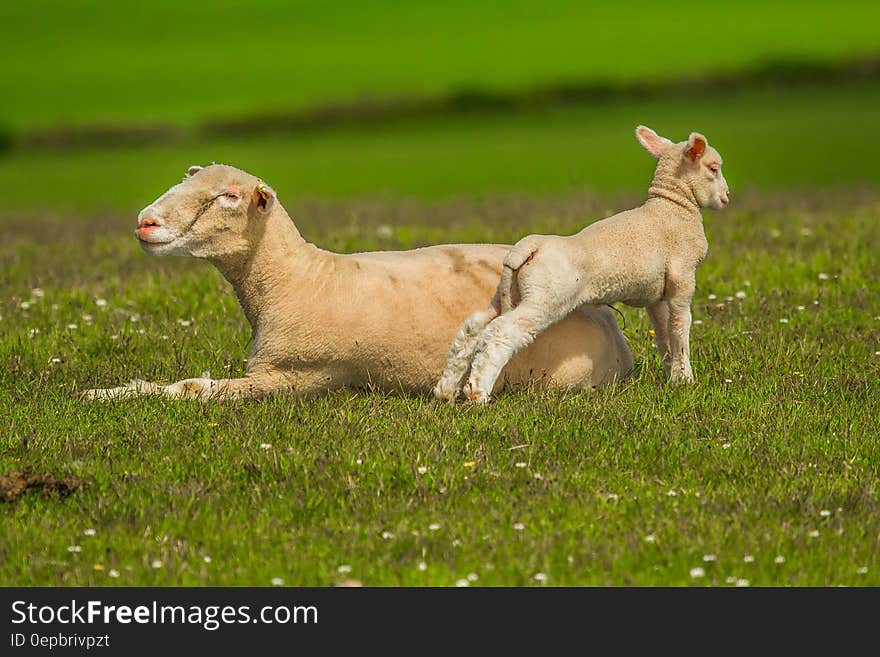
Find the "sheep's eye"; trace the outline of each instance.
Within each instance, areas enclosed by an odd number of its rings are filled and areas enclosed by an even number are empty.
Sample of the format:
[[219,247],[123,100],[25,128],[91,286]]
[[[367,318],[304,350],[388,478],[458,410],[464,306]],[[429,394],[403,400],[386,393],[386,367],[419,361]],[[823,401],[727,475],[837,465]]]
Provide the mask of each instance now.
[[713,165],[709,166],[710,171],[715,175],[717,175],[720,169],[719,168],[717,165]]
[[240,197],[236,194],[231,192],[229,192],[224,195],[229,199],[232,200],[236,200]]

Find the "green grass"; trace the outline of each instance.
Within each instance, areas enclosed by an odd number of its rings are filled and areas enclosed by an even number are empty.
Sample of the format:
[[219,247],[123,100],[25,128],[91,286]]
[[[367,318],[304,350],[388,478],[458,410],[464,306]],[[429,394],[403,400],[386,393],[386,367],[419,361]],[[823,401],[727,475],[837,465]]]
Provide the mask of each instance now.
[[653,162],[633,137],[634,126],[642,122],[679,141],[692,130],[702,130],[725,157],[725,172],[735,195],[746,189],[811,188],[876,182],[880,177],[875,107],[880,106],[880,85],[865,84],[780,91],[773,89],[735,94],[633,101],[549,110],[478,114],[369,127],[340,129],[306,136],[276,136],[174,146],[64,152],[22,151],[0,157],[0,187],[3,191],[3,207],[91,211],[121,210],[131,216],[181,178],[189,164],[217,161],[236,165],[263,177],[278,190],[282,202],[288,205],[308,198],[419,197],[436,199],[504,193],[530,194],[586,189],[604,193],[647,189]]
[[199,119],[373,96],[443,93],[460,89],[511,89],[560,81],[625,80],[733,70],[766,60],[830,59],[877,52],[880,47],[877,26],[880,14],[877,3],[852,0],[832,3],[811,0],[799,3],[747,1],[728,7],[718,3],[666,2],[593,3],[552,0],[541,2],[400,2],[389,0],[366,3],[268,0],[257,4],[237,0],[197,1],[156,0],[138,7],[103,0],[41,1],[4,3],[0,7],[0,86],[7,101],[0,105],[0,122],[17,130],[62,123],[163,121],[185,125]]
[[[226,285],[209,265],[192,261],[151,259],[139,252],[129,234],[131,213],[80,218],[62,214],[6,213],[0,252],[0,472],[28,465],[38,471],[85,476],[93,485],[63,501],[33,493],[0,508],[0,582],[7,585],[268,585],[274,576],[294,585],[331,585],[349,577],[370,585],[450,585],[474,572],[477,585],[531,585],[540,571],[549,585],[726,585],[729,577],[756,585],[880,585],[880,442],[880,355],[880,293],[876,285],[878,191],[857,194],[755,195],[705,219],[711,253],[698,272],[692,357],[698,384],[681,389],[664,385],[643,312],[623,309],[637,368],[631,380],[595,395],[512,392],[486,408],[434,406],[426,396],[386,396],[348,391],[309,401],[282,398],[224,404],[145,399],[101,404],[82,404],[71,395],[80,389],[140,377],[168,382],[203,372],[239,374],[247,351],[248,330]],[[443,205],[352,203],[312,206],[311,238],[333,249],[408,247],[431,241],[513,240],[529,231],[573,231],[609,201],[559,195]],[[393,239],[377,239],[376,227],[392,216]],[[690,578],[694,567],[705,569],[705,578]],[[461,217],[440,226],[436,218]]]

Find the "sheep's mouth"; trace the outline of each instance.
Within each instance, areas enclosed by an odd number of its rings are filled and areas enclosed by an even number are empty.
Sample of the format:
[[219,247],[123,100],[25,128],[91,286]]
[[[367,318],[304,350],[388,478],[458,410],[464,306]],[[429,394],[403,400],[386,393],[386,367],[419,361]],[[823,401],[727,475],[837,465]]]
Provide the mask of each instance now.
[[147,239],[137,236],[139,243],[144,247],[153,246],[157,246],[166,245],[172,243],[175,239],[158,240],[152,239]]

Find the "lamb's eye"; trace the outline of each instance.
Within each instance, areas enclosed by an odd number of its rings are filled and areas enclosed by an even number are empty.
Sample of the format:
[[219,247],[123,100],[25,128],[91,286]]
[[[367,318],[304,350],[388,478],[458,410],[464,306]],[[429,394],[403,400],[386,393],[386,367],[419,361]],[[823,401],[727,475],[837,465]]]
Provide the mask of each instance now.
[[232,200],[236,200],[240,197],[236,194],[231,192],[229,192],[224,195],[229,199]]
[[709,168],[713,175],[717,175],[720,169],[719,168],[717,165],[713,165],[709,167]]

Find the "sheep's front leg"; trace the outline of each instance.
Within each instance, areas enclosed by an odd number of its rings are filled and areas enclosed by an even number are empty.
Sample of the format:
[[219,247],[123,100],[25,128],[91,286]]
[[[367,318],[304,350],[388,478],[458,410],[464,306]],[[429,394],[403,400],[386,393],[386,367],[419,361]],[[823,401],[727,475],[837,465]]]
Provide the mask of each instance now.
[[665,377],[669,379],[671,366],[670,325],[670,313],[668,301],[662,300],[646,308],[648,316],[654,331],[654,342],[662,363]]
[[249,375],[235,379],[213,379],[205,377],[186,379],[167,385],[139,380],[134,380],[122,386],[105,389],[93,389],[83,392],[80,397],[86,400],[107,400],[140,396],[153,395],[184,399],[219,400],[262,397],[273,392],[300,392],[283,375],[275,374]]
[[544,330],[553,323],[567,314],[572,309],[542,308],[537,304],[522,302],[519,306],[498,317],[485,328],[479,339],[464,392],[470,400],[479,403],[486,403],[502,370],[516,352],[527,346]]
[[454,402],[469,371],[474,353],[477,348],[480,336],[485,327],[500,314],[500,306],[497,295],[488,309],[475,312],[465,320],[458,332],[449,351],[445,368],[433,391],[435,398],[441,401]]
[[670,383],[692,383],[694,379],[689,356],[689,335],[692,319],[690,307],[695,285],[691,279],[675,285],[669,300],[669,339],[671,358],[669,378]]

